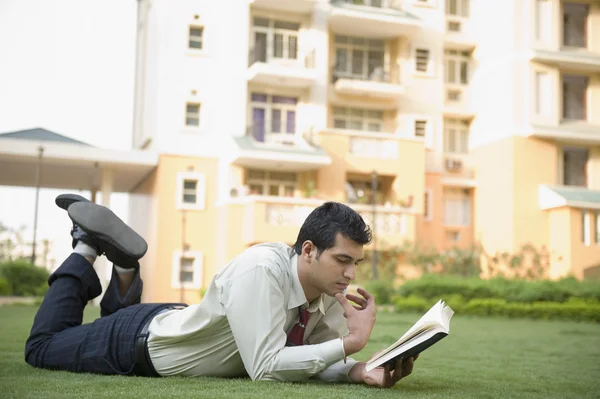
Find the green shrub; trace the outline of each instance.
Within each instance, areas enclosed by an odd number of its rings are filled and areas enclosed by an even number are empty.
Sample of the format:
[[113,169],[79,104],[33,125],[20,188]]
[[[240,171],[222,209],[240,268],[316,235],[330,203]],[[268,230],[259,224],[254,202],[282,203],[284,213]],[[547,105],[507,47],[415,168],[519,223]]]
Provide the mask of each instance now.
[[[544,302],[526,303],[508,302],[502,299],[495,298],[479,299],[473,299],[465,303],[459,295],[449,297],[446,303],[454,310],[456,314],[482,316],[501,316],[513,318],[552,319],[565,319],[600,323],[600,303],[575,299],[564,303],[554,302]],[[421,313],[430,309],[436,303],[420,297],[412,296],[410,297],[400,297],[395,300],[395,309],[399,312],[408,312],[412,311]]]
[[381,305],[390,304],[392,303],[392,299],[395,293],[395,289],[392,281],[388,280],[372,280],[364,283],[364,288],[370,293],[374,296],[376,304]]
[[31,296],[44,295],[47,289],[45,286],[49,275],[48,271],[43,268],[37,267],[28,262],[22,261],[12,261],[0,264],[0,277],[6,280],[8,284],[10,294],[17,296]]
[[555,281],[544,280],[540,281],[533,281],[499,278],[484,280],[477,278],[468,278],[453,276],[443,276],[428,274],[419,279],[407,281],[398,291],[400,296],[417,296],[432,300],[444,299],[457,293],[466,301],[473,299],[486,299],[490,298],[503,299],[509,302],[527,303],[542,302],[555,302],[562,303],[566,302],[571,298],[578,298],[593,302],[600,302],[600,284],[589,281],[579,281],[571,278]]
[[6,278],[2,277],[0,277],[0,296],[7,296],[11,295],[10,287]]
[[395,299],[394,302],[395,307],[398,312],[412,312],[410,311],[419,312],[423,312],[429,309],[434,304],[427,300],[421,297],[413,296],[407,297],[400,297]]
[[501,292],[498,292],[495,286],[477,278],[464,278],[453,276],[448,276],[424,275],[422,278],[408,281],[400,287],[399,292],[400,296],[419,296],[430,300],[435,299],[436,301],[453,294],[459,294],[466,300],[474,298],[493,298],[502,296]]

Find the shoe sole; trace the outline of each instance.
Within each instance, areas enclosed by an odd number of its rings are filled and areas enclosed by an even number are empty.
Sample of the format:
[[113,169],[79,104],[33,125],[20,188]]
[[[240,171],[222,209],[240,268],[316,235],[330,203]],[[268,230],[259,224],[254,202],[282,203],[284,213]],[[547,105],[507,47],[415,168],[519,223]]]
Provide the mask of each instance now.
[[76,224],[84,231],[92,236],[98,243],[101,250],[105,252],[106,257],[111,260],[119,257],[119,252],[128,257],[138,259],[142,257],[147,251],[147,242],[125,223],[109,209],[99,205],[89,202],[76,202],[69,206],[67,211],[72,221]]
[[55,198],[55,204],[59,207],[65,210],[68,210],[69,206],[74,203],[77,202],[92,202],[87,199],[79,195],[75,194],[61,194]]

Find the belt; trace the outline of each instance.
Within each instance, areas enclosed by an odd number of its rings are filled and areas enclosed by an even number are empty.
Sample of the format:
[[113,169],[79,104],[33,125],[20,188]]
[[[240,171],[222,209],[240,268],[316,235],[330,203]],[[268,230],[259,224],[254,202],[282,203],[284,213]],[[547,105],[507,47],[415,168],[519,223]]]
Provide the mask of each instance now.
[[159,311],[147,318],[136,337],[135,346],[135,356],[136,360],[133,372],[134,375],[151,377],[161,377],[156,371],[152,364],[149,353],[148,348],[149,327],[153,319],[160,314],[173,309],[185,307],[183,306],[173,305],[159,310]]

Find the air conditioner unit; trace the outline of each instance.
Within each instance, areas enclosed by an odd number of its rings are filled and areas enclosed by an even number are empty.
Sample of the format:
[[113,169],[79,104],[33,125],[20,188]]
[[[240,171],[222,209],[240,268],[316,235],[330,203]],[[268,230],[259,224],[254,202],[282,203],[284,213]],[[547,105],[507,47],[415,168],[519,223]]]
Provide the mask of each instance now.
[[451,32],[455,32],[459,33],[463,31],[462,30],[461,22],[457,21],[448,21],[447,27],[447,31]]
[[445,160],[445,164],[446,170],[453,172],[461,171],[462,167],[462,161],[457,159],[452,159],[450,158]]
[[231,186],[230,191],[229,193],[231,198],[242,197],[246,197],[249,193],[249,187],[246,185],[233,185],[235,186]]

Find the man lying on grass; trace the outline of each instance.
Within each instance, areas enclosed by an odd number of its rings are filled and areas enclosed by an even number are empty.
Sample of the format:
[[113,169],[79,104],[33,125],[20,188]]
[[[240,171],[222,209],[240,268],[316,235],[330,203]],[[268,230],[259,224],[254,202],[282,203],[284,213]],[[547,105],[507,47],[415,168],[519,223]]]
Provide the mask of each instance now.
[[[375,305],[373,297],[367,291],[359,290],[360,296],[344,294],[363,255],[363,246],[371,241],[371,231],[359,214],[344,204],[329,202],[315,209],[303,224],[293,248],[281,243],[260,244],[245,250],[216,274],[200,304],[193,305],[160,303],[140,304],[142,289],[138,260],[147,252],[147,244],[142,238],[107,208],[92,203],[77,195],[65,194],[57,197],[56,204],[66,210],[72,222],[73,252],[49,278],[49,289],[37,313],[25,350],[25,360],[34,367],[77,372],[147,376],[204,376],[233,377],[248,376],[254,380],[300,381],[312,378],[332,382],[353,382],[388,388],[412,372],[414,359],[399,361],[392,370],[386,366],[367,372],[364,363],[346,357],[362,350],[367,343],[375,321]],[[101,302],[101,317],[90,324],[81,324],[86,303],[101,294],[102,288],[93,266],[96,257],[103,254],[113,263],[112,279]]]

